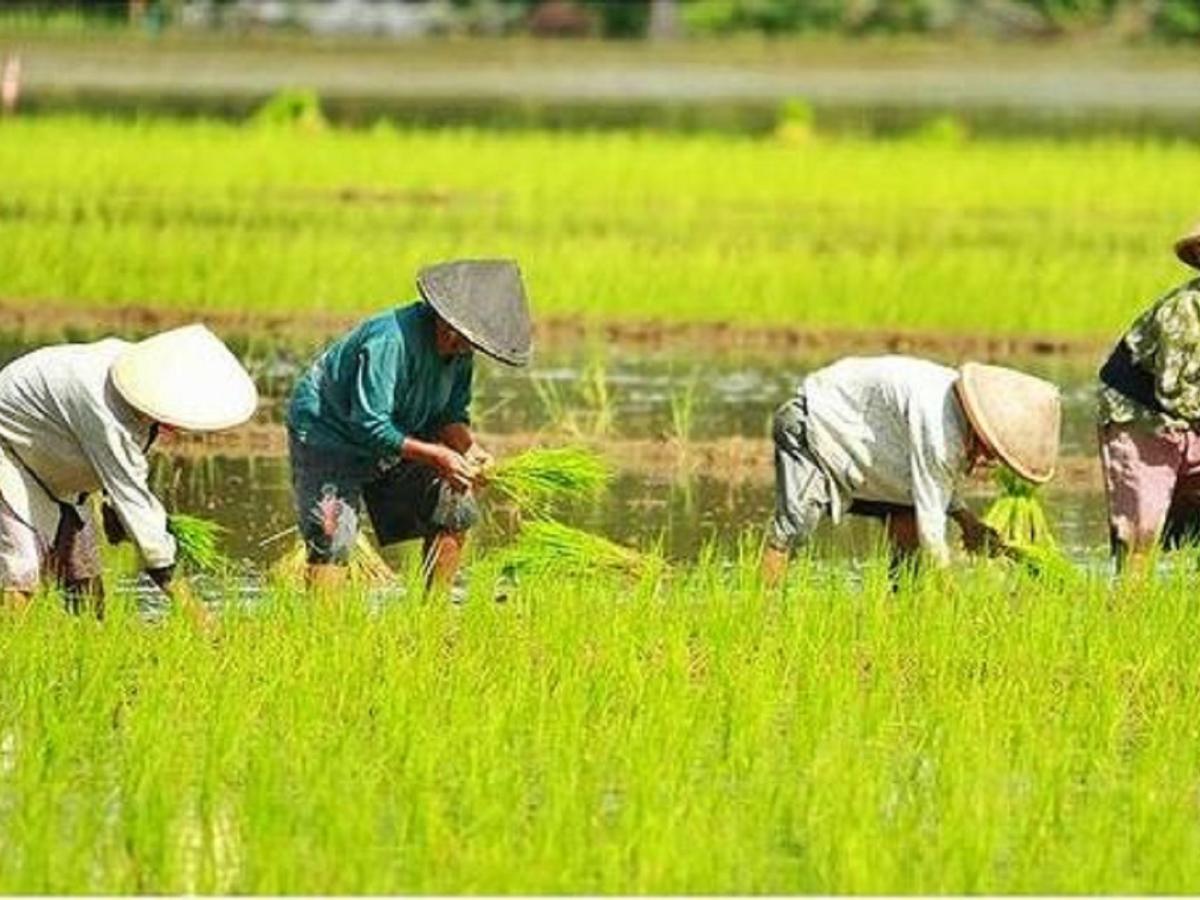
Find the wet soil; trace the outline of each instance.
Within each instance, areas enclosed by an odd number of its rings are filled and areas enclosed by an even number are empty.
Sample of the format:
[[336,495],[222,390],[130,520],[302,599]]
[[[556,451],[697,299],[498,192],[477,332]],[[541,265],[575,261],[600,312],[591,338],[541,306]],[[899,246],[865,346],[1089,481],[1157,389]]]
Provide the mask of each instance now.
[[[737,352],[785,352],[801,356],[866,353],[907,353],[947,358],[970,358],[988,361],[1039,358],[1097,360],[1113,340],[1111,335],[1085,337],[1046,335],[869,330],[723,322],[665,322],[653,319],[604,321],[575,316],[551,316],[538,319],[535,335],[542,350],[566,349],[597,340],[611,347],[635,350],[684,350],[714,354]],[[165,329],[201,319],[226,337],[286,344],[310,344],[339,334],[369,313],[330,313],[317,311],[263,312],[215,310],[195,311],[186,303],[166,303],[161,308],[142,304],[84,308],[60,299],[0,298],[0,331],[26,343],[118,333],[135,336]]]
[[[620,473],[661,480],[682,480],[704,476],[734,483],[768,483],[773,477],[773,445],[768,439],[739,436],[685,442],[642,438],[616,438],[588,441],[573,440],[568,443],[589,445],[604,455]],[[276,424],[255,423],[217,434],[176,434],[156,445],[159,452],[172,457],[198,459],[213,455],[237,458],[281,459],[287,456],[287,439],[284,427]],[[1098,458],[1086,455],[1061,456],[1053,484],[1057,491],[1102,491]],[[536,432],[482,434],[479,440],[500,456],[518,453],[534,447],[567,443],[562,437]],[[971,480],[973,489],[987,490],[988,474],[982,473]]]

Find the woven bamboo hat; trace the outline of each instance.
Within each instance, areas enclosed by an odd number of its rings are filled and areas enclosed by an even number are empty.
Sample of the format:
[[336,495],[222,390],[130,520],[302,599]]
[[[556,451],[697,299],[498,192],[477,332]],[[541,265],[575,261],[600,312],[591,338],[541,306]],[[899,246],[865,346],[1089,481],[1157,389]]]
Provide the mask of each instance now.
[[1190,231],[1178,239],[1175,244],[1175,251],[1178,258],[1186,264],[1194,268],[1200,269],[1200,223],[1197,223]]
[[428,266],[419,272],[417,282],[421,296],[440,316],[476,348],[502,362],[514,366],[525,366],[530,360],[532,345],[532,326],[526,293],[518,266],[513,260],[461,260]]
[[203,325],[193,324],[158,334],[130,346],[113,363],[111,375],[115,388],[131,406],[157,422],[192,431],[214,431],[232,427],[247,421],[255,411],[258,395],[251,377],[221,340]]
[[969,362],[962,365],[956,386],[964,410],[973,428],[1012,470],[1029,481],[1039,484],[1048,481],[1054,473],[1058,452],[1062,413],[1059,391],[1052,383],[1008,368]]

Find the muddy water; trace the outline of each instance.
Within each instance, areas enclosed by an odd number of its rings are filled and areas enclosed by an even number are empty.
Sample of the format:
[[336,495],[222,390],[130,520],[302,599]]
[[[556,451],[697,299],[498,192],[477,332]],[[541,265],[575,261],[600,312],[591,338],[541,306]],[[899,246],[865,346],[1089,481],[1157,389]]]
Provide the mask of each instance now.
[[[828,359],[787,359],[726,355],[709,359],[685,358],[678,353],[599,356],[593,351],[541,360],[529,374],[486,364],[479,366],[474,407],[483,429],[492,434],[543,430],[554,435],[573,429],[588,436],[603,427],[612,440],[681,437],[699,441],[727,437],[766,438],[772,409],[789,396],[804,375]],[[753,474],[664,466],[661,471],[624,472],[601,503],[565,512],[568,519],[622,541],[639,544],[660,542],[671,557],[688,558],[711,539],[729,545],[749,530],[761,529],[772,508],[773,492],[768,469],[760,465]],[[289,546],[290,537],[268,541],[293,526],[287,459],[249,456],[185,459],[162,456],[154,459],[154,487],[169,507],[212,517],[229,528],[228,546],[235,556],[261,564],[275,558]],[[1062,385],[1065,400],[1064,455],[1087,458],[1095,454],[1090,363],[1042,358],[1022,365]],[[1046,503],[1063,541],[1075,554],[1095,553],[1105,544],[1103,497],[1094,487],[1074,485],[1048,489]],[[260,416],[268,422],[281,420],[285,395],[301,362],[284,354],[251,362],[267,397]],[[878,539],[878,526],[854,519],[849,526],[820,535],[822,553],[862,552]],[[482,530],[482,540],[495,539],[495,531]]]

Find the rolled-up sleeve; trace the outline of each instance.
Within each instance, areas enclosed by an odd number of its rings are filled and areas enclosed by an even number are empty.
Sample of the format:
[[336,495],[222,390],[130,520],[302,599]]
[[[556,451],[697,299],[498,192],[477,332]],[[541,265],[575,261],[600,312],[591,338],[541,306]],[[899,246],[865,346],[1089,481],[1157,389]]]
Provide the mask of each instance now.
[[403,362],[403,348],[396,340],[380,340],[364,343],[357,355],[355,376],[348,422],[360,442],[380,456],[388,456],[398,452],[406,437],[405,432],[395,423],[395,411],[397,375]]
[[913,502],[916,514],[918,534],[921,545],[939,565],[949,564],[950,554],[946,537],[948,510],[955,503],[956,473],[949,470],[934,448],[945,444],[941,420],[933,421],[919,406],[909,410],[909,424],[911,445],[910,466]]
[[172,566],[176,558],[176,542],[167,529],[166,511],[148,487],[149,465],[144,454],[127,430],[104,410],[99,410],[86,403],[78,403],[72,411],[76,432],[83,450],[130,537],[138,547],[146,569],[157,569]]

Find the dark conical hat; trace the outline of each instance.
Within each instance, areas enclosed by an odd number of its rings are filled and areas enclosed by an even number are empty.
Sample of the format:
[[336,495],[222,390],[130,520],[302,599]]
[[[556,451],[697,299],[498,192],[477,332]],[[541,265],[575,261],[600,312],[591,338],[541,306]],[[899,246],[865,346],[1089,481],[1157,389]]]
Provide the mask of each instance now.
[[417,284],[422,298],[449,324],[479,350],[509,365],[522,366],[531,360],[532,330],[528,303],[519,268],[513,260],[460,260],[427,266],[418,273]]
[[1191,229],[1191,230],[1176,241],[1175,248],[1176,254],[1181,261],[1194,268],[1200,269],[1200,222]]

